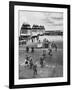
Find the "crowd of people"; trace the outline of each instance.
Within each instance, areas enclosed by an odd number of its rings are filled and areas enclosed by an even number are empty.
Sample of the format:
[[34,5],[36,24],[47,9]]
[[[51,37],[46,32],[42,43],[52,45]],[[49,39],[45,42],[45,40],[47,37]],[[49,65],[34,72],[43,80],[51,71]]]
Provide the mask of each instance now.
[[[28,68],[33,70],[33,74],[34,76],[38,74],[37,71],[37,64],[33,62],[33,60],[32,56],[30,56],[28,55],[30,47],[29,49],[28,45],[26,48],[26,52],[27,54],[24,61],[25,65],[25,69],[26,67],[30,67]],[[56,52],[57,51],[57,47],[55,43],[54,45],[54,41],[51,45],[51,48],[48,48],[47,50],[43,49],[42,54],[39,59],[39,63],[41,68],[45,67],[44,66],[44,62],[46,57],[47,51],[48,51],[48,55],[52,56],[52,47],[55,47]],[[34,53],[35,51],[34,47],[31,47],[31,53]]]
[[25,62],[25,68],[28,67],[30,67],[28,68],[33,70],[33,75],[37,75],[37,65],[33,63],[33,60],[31,56],[26,55]]
[[[33,74],[34,76],[37,75],[37,64],[33,62],[33,60],[31,56],[26,55],[26,57],[24,61],[25,61],[25,67],[30,67],[28,68],[33,70]],[[46,50],[43,50],[43,52],[39,59],[39,63],[41,68],[45,67],[44,66],[44,62],[46,57]],[[49,50],[48,55],[52,56],[52,52],[53,51]],[[34,51],[33,50],[33,52],[34,52]]]

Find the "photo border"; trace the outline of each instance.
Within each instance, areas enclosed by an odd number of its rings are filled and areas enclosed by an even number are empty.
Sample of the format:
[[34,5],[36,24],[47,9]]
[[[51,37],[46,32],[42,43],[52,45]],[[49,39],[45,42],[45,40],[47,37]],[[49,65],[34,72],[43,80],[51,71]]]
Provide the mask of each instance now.
[[[66,85],[70,85],[70,5],[60,4],[53,4],[39,3],[22,2],[10,1],[9,4],[9,86],[10,90],[12,88],[25,88],[34,87],[38,87],[53,86],[57,86]],[[67,25],[67,52],[68,50],[67,55],[67,64],[68,62],[67,67],[67,82],[63,82],[51,83],[46,83],[32,84],[19,85],[15,85],[14,82],[14,6],[17,6],[15,5],[24,6],[32,6],[39,7],[37,6],[42,7],[50,7],[54,8],[52,7],[57,8],[66,8],[67,10],[67,22],[68,20]]]

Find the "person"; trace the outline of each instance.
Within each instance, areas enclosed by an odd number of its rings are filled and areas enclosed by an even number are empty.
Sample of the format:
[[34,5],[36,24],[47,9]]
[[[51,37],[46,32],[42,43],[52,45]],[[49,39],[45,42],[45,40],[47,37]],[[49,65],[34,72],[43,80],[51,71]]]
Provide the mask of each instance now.
[[29,51],[29,47],[27,45],[26,50],[27,54]]
[[29,60],[29,56],[27,54],[26,56],[26,60]]
[[46,50],[43,50],[43,54],[42,55],[45,60],[46,54]]
[[28,65],[28,60],[25,59],[25,64]]
[[57,51],[57,45],[55,43],[55,51]]
[[48,55],[52,56],[52,49],[50,47],[48,50]]
[[37,42],[39,40],[39,36],[37,36]]
[[53,40],[51,47],[52,46],[53,49],[54,47],[56,52],[57,50],[57,46],[54,42]]
[[34,47],[31,47],[31,51],[33,54],[34,50]]
[[30,59],[30,69],[32,69],[33,65],[33,61],[31,57]]
[[25,63],[25,67],[29,66],[29,59],[27,55],[26,54]]
[[43,67],[43,61],[44,61],[43,57],[40,57],[40,63],[42,69]]
[[33,74],[34,76],[37,75],[37,65],[35,65],[37,64],[33,65]]
[[33,37],[32,39],[32,44],[33,42]]

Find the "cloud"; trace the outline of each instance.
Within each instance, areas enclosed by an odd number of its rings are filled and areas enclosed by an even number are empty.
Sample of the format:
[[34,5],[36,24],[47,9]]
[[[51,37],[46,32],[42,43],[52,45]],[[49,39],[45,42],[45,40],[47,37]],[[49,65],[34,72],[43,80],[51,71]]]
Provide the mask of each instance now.
[[43,19],[43,22],[46,22],[44,23],[50,26],[53,26],[51,25],[56,26],[63,26],[63,22],[61,21],[52,20],[51,18],[50,18]]
[[44,23],[50,26],[63,26],[63,14],[62,13],[58,13],[54,12],[56,13],[52,12],[54,13],[50,12],[52,13],[48,12],[50,13],[43,13],[45,14],[45,18],[41,20],[44,22]]
[[[35,11],[37,12],[31,11],[19,11],[19,24],[20,22],[19,27],[21,27],[21,26],[23,23],[24,22],[28,22],[32,27],[33,24],[44,25],[46,30],[50,29],[49,30],[55,29],[57,30],[61,29],[62,31],[63,27],[63,13],[57,12],[39,12]],[[19,28],[19,29],[20,29],[20,28]]]
[[63,20],[63,17],[51,17],[52,19],[57,20]]

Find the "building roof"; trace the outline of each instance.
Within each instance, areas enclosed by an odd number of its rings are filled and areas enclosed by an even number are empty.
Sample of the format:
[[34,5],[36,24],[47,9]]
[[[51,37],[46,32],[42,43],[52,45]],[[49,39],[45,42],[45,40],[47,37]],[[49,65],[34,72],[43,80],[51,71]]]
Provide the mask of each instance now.
[[45,30],[45,27],[41,25],[39,26],[40,25],[35,25],[35,23],[32,27],[32,29],[36,29]]
[[30,24],[24,23],[23,22],[21,29],[21,30],[24,29],[22,30],[27,29],[31,29],[31,28]]

